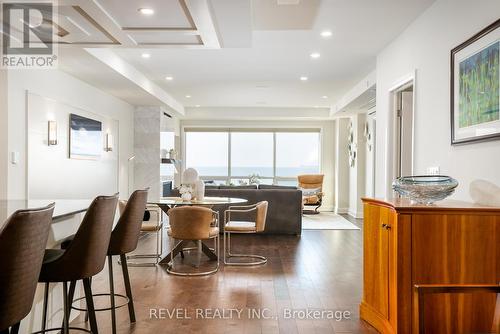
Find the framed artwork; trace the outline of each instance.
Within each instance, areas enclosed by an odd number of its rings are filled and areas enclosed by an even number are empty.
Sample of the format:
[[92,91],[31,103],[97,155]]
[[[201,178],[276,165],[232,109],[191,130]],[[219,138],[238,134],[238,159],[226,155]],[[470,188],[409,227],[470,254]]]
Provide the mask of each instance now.
[[74,114],[70,114],[70,132],[69,136],[70,140],[69,151],[69,157],[72,159],[77,159],[96,160],[100,158],[101,154],[103,141],[102,136],[102,122]]
[[451,141],[452,145],[481,141],[500,139],[500,19],[493,23],[451,51]]

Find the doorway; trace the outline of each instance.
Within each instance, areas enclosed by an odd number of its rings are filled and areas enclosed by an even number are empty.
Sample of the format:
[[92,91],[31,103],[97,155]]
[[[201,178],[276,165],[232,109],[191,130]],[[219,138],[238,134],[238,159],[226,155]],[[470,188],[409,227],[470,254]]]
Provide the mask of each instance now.
[[394,133],[394,177],[408,176],[413,174],[414,148],[414,83],[413,80],[401,86],[392,92],[393,96]]

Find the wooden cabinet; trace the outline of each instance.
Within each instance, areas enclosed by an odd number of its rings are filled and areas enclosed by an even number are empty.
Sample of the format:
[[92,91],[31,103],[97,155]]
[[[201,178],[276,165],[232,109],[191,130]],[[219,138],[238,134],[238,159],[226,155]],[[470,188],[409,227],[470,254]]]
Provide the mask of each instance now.
[[[361,318],[368,322],[382,333],[415,333],[416,320],[413,302],[413,287],[417,284],[500,284],[500,208],[482,207],[467,203],[451,201],[444,201],[432,206],[415,205],[406,200],[396,200],[384,201],[372,199],[364,199],[364,256],[363,299],[360,306]],[[453,295],[443,294],[427,298],[424,307],[426,333],[446,333],[455,334],[471,332],[487,332],[491,330],[494,317],[496,298],[495,294],[457,294]]]

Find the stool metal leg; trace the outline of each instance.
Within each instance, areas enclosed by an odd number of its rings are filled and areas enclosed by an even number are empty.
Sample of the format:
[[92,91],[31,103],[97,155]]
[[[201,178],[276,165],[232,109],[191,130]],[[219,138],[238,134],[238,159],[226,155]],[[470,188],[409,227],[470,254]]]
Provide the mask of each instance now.
[[18,334],[19,332],[20,322],[17,323],[11,327],[10,332],[10,334]]
[[113,273],[112,256],[108,254],[109,281],[110,289],[111,316],[112,324],[112,334],[116,334],[116,315],[115,305],[114,284],[114,278]]
[[128,307],[129,313],[130,322],[132,322],[132,323],[136,322],[135,314],[134,305],[129,275],[128,269],[128,265],[126,259],[126,255],[122,254],[124,255],[120,255],[123,275],[125,288],[126,290],[126,294],[129,299]]
[[[69,321],[71,313],[74,296],[76,285],[76,281],[71,281],[70,284],[68,293],[68,302],[67,313],[68,321]],[[64,329],[64,320],[62,326]]]
[[71,306],[73,302],[76,286],[76,281],[71,281],[68,294],[69,298],[68,297],[69,302],[68,311],[68,319],[70,319],[71,311],[72,307]]
[[68,290],[67,281],[63,282],[63,328],[62,333],[64,334],[68,334],[69,332],[69,327],[68,310],[69,306],[68,299]]
[[96,318],[95,309],[93,301],[92,292],[89,278],[85,278],[83,279],[83,283],[85,294],[86,300],[88,313],[89,315],[90,327],[93,334],[98,334],[98,330]]
[[46,329],[47,312],[48,302],[49,286],[49,282],[45,283],[44,292],[44,297],[43,308],[42,315],[43,313],[42,324],[42,331],[45,331]]

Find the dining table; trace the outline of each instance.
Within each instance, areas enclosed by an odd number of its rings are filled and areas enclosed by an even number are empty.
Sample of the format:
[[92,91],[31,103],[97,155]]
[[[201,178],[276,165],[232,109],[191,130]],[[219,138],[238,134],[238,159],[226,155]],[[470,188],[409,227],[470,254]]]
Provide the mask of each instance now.
[[[205,197],[202,199],[197,199],[185,200],[179,197],[163,197],[158,200],[149,201],[149,204],[157,205],[164,212],[168,215],[168,211],[173,208],[183,206],[199,206],[211,208],[217,206],[239,204],[245,203],[249,200],[243,198],[221,197]],[[210,259],[216,261],[218,258],[215,252],[201,240],[194,241],[182,240],[173,249],[160,259],[159,264],[164,265],[168,265],[173,258],[189,245],[190,242],[194,242],[197,248],[200,248],[203,253]]]

